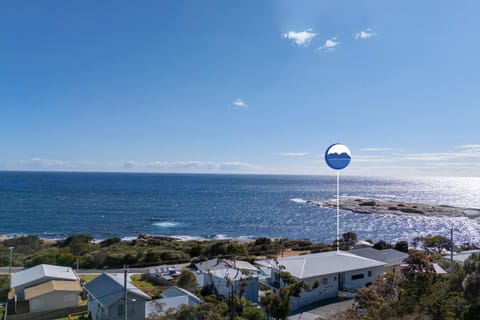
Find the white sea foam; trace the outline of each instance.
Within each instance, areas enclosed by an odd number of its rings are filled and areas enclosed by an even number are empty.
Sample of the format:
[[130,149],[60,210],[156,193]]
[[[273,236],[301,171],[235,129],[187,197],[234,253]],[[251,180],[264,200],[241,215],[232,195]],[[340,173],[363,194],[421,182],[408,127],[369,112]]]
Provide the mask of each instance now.
[[161,228],[170,228],[175,227],[179,225],[179,223],[175,222],[163,221],[165,222],[157,222],[153,223],[153,225]]
[[306,203],[307,201],[303,199],[299,198],[293,198],[289,200],[296,203]]

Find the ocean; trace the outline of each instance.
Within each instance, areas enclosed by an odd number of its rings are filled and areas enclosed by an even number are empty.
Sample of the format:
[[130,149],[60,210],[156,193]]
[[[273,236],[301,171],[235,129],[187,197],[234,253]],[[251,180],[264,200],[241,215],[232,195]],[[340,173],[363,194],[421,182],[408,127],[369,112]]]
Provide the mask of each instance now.
[[[336,176],[229,175],[189,174],[88,173],[40,172],[0,172],[0,235],[10,236],[31,234],[53,239],[64,238],[72,234],[87,233],[98,239],[113,237],[132,238],[141,233],[178,236],[187,239],[205,239],[283,237],[331,243],[336,237],[336,210],[306,204],[306,200],[323,200],[334,199],[336,192]],[[450,205],[480,209],[480,178],[446,178],[400,179],[353,177],[341,176],[340,189],[341,196]],[[411,241],[417,236],[440,234],[448,237],[450,228],[454,228],[455,242],[480,244],[480,224],[467,218],[451,218],[386,215],[366,215],[341,211],[341,232],[354,231],[360,239],[383,240],[394,242],[401,240]]]

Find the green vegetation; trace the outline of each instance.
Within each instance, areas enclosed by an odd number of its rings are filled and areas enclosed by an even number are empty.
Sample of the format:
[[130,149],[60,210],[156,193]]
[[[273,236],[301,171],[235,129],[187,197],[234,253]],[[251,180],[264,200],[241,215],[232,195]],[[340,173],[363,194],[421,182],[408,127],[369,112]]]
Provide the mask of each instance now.
[[202,261],[214,257],[239,258],[248,259],[260,256],[272,257],[281,255],[285,250],[311,250],[316,252],[330,250],[330,246],[323,244],[313,243],[309,240],[297,240],[260,238],[255,241],[244,243],[229,240],[217,241],[202,241],[198,240],[182,241],[166,237],[159,237],[145,236],[133,241],[122,241],[118,238],[111,238],[95,244],[91,236],[82,234],[71,236],[64,240],[56,242],[44,241],[35,236],[23,236],[10,239],[0,244],[0,260],[4,266],[9,264],[9,252],[8,247],[14,247],[12,265],[29,267],[44,263],[76,267],[78,261],[79,268],[102,268],[121,267],[126,264],[132,267],[148,266],[152,265],[185,263]]
[[424,212],[420,210],[416,209],[412,207],[413,208],[404,207],[406,208],[401,208],[400,211],[404,213],[422,214],[424,214]]
[[359,206],[375,206],[377,205],[376,201],[372,201],[374,200],[370,201],[367,201],[359,203]]

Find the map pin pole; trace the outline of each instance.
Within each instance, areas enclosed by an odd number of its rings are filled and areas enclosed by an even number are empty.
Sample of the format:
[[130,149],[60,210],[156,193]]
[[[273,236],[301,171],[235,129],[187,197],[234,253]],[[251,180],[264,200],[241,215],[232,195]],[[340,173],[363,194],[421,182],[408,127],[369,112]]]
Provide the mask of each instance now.
[[340,222],[339,215],[339,182],[340,172],[341,171],[337,170],[337,254],[339,251],[340,232],[340,228],[339,224]]

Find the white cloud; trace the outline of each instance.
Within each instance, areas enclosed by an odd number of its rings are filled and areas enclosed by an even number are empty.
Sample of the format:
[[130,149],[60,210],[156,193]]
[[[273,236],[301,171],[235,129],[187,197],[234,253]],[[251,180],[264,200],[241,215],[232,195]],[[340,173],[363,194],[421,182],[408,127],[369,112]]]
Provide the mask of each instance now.
[[332,37],[334,38],[328,39],[326,40],[324,44],[317,49],[324,51],[334,51],[336,48],[340,43],[341,42],[337,41],[337,37]]
[[365,148],[362,148],[359,150],[364,151],[391,151],[392,149],[393,148],[385,147],[369,147]]
[[314,33],[310,27],[309,29],[300,32],[290,31],[288,33],[284,33],[283,36],[285,38],[291,40],[296,44],[300,46],[308,46],[311,40],[316,36],[317,36],[317,33]]
[[241,109],[245,110],[248,106],[248,104],[244,101],[241,99],[237,98],[231,103],[231,107],[232,106],[237,109]]
[[363,30],[354,34],[354,38],[357,39],[367,39],[372,37],[376,35],[372,30],[373,29],[368,28],[365,30]]
[[280,155],[285,156],[297,157],[309,155],[309,153],[305,152],[287,152],[283,153],[280,153]]
[[26,165],[30,165],[36,167],[42,167],[46,168],[51,167],[63,167],[67,164],[65,161],[61,160],[49,159],[45,159],[37,157],[30,158],[32,159],[21,161]]

